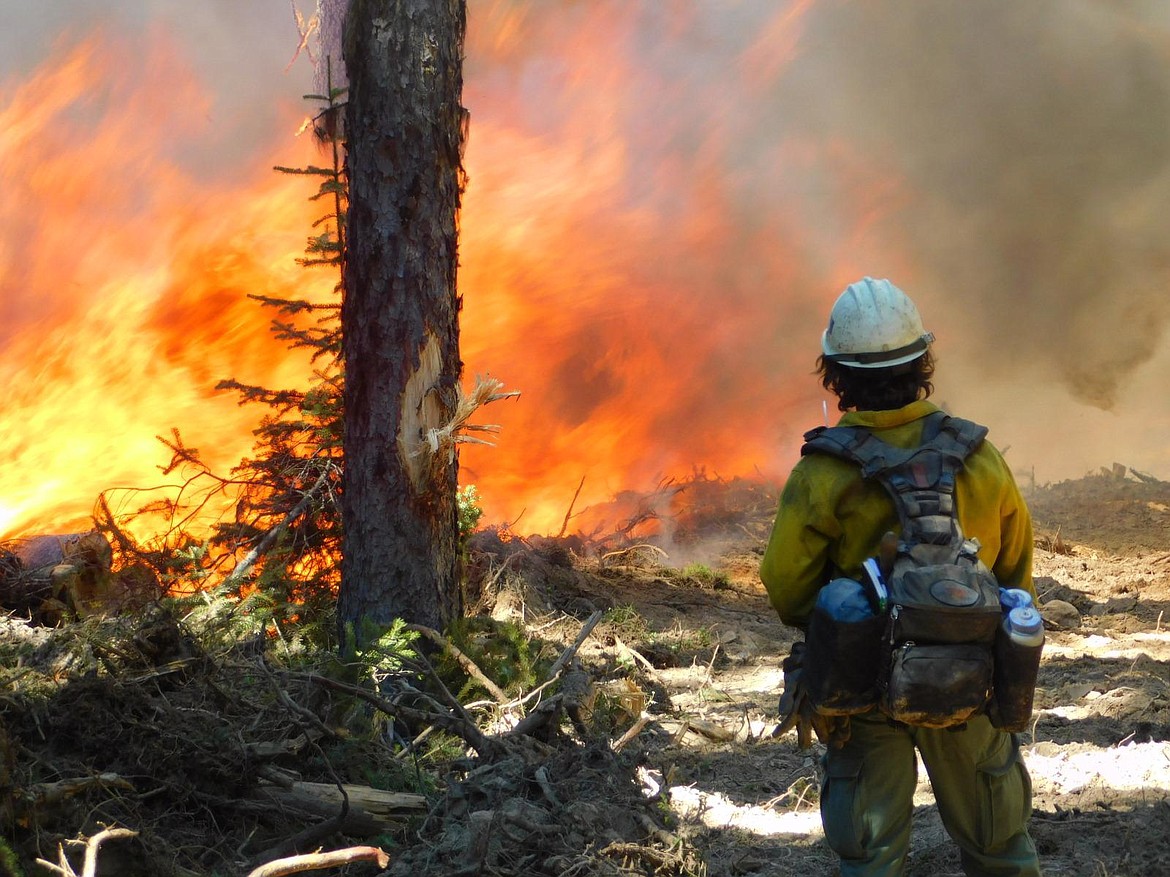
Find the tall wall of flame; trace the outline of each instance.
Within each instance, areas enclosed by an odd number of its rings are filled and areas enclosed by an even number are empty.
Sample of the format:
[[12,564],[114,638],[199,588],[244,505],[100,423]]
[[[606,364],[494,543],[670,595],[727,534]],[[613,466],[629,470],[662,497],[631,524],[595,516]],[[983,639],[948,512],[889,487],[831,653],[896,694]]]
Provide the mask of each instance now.
[[[822,421],[823,395],[811,374],[823,318],[840,287],[864,273],[891,277],[914,296],[939,340],[938,400],[988,425],[1015,465],[1043,480],[1075,476],[1115,460],[1170,477],[1165,337],[1170,92],[1170,14],[1158,4],[1078,0],[830,3],[679,0],[470,0],[465,102],[472,115],[461,245],[465,364],[524,393],[483,412],[504,427],[498,447],[464,452],[464,481],[478,484],[491,520],[521,519],[518,529],[557,529],[582,477],[580,506],[687,473],[783,476],[806,428]],[[269,167],[305,161],[307,146],[292,138],[313,73],[303,58],[284,73],[299,38],[286,2],[76,2],[62,11],[0,8],[0,372],[9,397],[0,414],[0,528],[44,526],[87,511],[97,491],[116,483],[155,484],[164,453],[153,437],[177,425],[190,443],[235,460],[250,446],[250,413],[211,392],[216,380],[295,381],[304,368],[264,335],[267,316],[244,296],[317,286],[295,267],[313,213],[304,192]]]

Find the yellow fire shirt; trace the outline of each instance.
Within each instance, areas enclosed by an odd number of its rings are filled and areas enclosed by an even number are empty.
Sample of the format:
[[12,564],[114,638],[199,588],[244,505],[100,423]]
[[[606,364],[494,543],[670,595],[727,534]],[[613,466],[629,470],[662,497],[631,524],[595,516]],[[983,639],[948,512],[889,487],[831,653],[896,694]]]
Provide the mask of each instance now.
[[[892,500],[877,480],[864,481],[856,464],[817,452],[801,458],[793,469],[781,495],[779,509],[759,571],[772,604],[785,624],[804,627],[821,587],[835,576],[861,577],[863,560],[876,555],[883,533],[901,530]],[[1031,517],[1010,470],[999,451],[986,439],[970,456],[956,478],[955,499],[958,519],[964,535],[980,542],[979,558],[993,571],[1003,588],[1021,588],[1036,596],[1031,574],[1033,550]],[[887,444],[909,449],[920,443],[924,417],[940,409],[924,399],[896,410],[847,412],[837,425],[866,427]]]

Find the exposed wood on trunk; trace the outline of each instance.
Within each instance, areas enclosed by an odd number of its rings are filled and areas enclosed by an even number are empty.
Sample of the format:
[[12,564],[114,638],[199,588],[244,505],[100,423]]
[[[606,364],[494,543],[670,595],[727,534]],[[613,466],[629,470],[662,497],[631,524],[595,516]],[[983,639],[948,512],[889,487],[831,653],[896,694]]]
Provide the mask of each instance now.
[[396,443],[399,456],[399,463],[409,476],[411,485],[416,493],[426,493],[431,487],[431,465],[436,462],[425,451],[426,447],[424,438],[430,430],[439,428],[444,421],[446,412],[438,394],[442,370],[441,345],[433,333],[427,332],[417,357],[418,369],[409,375],[401,400],[401,409]]

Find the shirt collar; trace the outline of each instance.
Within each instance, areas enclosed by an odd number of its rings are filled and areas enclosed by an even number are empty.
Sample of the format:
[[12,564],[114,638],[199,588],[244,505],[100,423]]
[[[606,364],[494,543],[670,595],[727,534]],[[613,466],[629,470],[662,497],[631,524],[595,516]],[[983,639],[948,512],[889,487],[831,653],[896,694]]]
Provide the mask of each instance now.
[[926,399],[916,401],[899,409],[875,411],[851,411],[844,414],[838,422],[839,426],[862,426],[874,429],[882,429],[899,426],[922,418],[941,409]]

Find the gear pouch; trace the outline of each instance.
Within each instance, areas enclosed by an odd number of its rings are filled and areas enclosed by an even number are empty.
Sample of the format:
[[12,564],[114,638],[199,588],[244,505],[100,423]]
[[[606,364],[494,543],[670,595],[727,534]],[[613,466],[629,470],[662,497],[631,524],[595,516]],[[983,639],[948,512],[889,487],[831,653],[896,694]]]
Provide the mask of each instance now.
[[987,704],[992,686],[992,650],[980,645],[957,644],[929,645],[908,643],[895,648],[891,656],[889,681],[882,700],[883,711],[896,721],[919,727],[943,728],[961,724],[981,712]]
[[1001,618],[998,583],[988,571],[968,565],[936,564],[898,570],[892,578],[889,600],[896,610],[892,612],[892,642],[970,643],[974,642],[993,643]]
[[884,614],[855,621],[840,621],[818,607],[811,614],[806,635],[806,649],[802,678],[807,695],[818,712],[827,715],[850,715],[871,710],[877,705],[879,697],[879,671],[884,663],[881,659],[883,645],[882,636],[886,623]]

